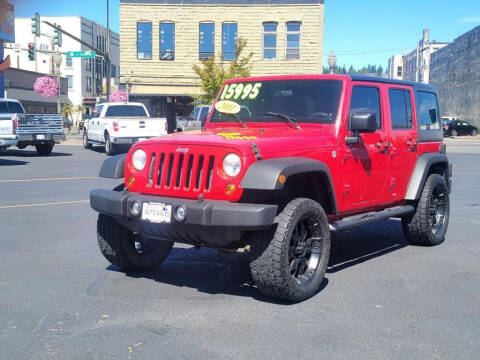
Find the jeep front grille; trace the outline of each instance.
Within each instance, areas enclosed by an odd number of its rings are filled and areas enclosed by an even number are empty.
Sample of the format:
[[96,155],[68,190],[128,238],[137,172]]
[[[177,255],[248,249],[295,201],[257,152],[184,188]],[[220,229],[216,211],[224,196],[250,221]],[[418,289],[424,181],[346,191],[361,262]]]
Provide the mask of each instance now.
[[179,152],[155,152],[151,154],[149,167],[148,180],[148,184],[161,189],[190,190],[198,191],[202,192],[211,190],[215,160],[214,155],[196,154],[187,154]]

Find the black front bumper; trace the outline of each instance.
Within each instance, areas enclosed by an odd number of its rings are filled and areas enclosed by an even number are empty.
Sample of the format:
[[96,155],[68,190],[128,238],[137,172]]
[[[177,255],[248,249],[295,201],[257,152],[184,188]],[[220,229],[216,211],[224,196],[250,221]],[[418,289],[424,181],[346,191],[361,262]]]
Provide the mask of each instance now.
[[[267,229],[273,224],[277,211],[277,205],[234,203],[218,200],[195,200],[167,197],[144,195],[136,193],[122,192],[97,189],[90,192],[90,205],[96,211],[116,218],[118,222],[135,232],[139,233],[145,237],[202,245],[218,247],[227,246],[241,241],[242,233],[248,231]],[[130,211],[132,205],[135,201],[139,202],[142,209],[145,202],[151,202],[172,205],[172,214],[178,206],[183,206],[186,210],[186,217],[183,222],[177,221],[173,215],[170,223],[155,223],[141,220],[141,216],[134,216]]]

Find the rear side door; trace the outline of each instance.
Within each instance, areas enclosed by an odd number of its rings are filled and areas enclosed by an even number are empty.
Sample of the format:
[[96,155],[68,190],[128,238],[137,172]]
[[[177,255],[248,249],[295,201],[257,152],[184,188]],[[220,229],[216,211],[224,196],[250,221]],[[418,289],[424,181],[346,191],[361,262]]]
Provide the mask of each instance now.
[[388,150],[388,154],[390,161],[390,170],[386,186],[387,193],[391,198],[394,201],[403,199],[407,189],[408,183],[417,159],[417,152],[418,134],[416,130],[416,121],[413,108],[414,100],[413,92],[411,88],[402,86],[396,86],[386,89],[389,107],[387,114],[388,120],[390,146]]
[[348,120],[349,123],[353,112],[367,112],[376,114],[377,124],[377,130],[372,133],[361,133],[359,143],[350,145],[344,144],[342,163],[343,175],[344,180],[342,186],[342,207],[345,212],[350,212],[371,207],[371,209],[388,201],[385,191],[385,183],[389,169],[388,140],[388,132],[385,126],[385,106],[381,94],[381,85],[367,82],[352,82]]

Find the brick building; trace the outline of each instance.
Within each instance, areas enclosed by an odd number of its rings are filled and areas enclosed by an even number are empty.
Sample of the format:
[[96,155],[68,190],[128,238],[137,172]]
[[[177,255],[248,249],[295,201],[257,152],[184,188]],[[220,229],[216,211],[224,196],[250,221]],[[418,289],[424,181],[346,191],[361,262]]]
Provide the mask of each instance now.
[[438,88],[440,106],[443,116],[456,116],[480,126],[480,26],[477,27],[455,39],[453,43],[443,48],[432,54],[430,68],[430,82]]
[[192,66],[213,55],[220,56],[224,62],[234,59],[237,37],[245,38],[248,42],[246,52],[254,52],[252,75],[297,74],[302,73],[322,73],[323,65],[322,61],[324,26],[324,0],[120,0],[120,82],[125,84],[128,79],[131,99],[145,103],[155,116],[166,116],[170,104],[174,104],[175,112],[184,115],[191,110],[192,97],[200,92],[198,76],[192,71]]

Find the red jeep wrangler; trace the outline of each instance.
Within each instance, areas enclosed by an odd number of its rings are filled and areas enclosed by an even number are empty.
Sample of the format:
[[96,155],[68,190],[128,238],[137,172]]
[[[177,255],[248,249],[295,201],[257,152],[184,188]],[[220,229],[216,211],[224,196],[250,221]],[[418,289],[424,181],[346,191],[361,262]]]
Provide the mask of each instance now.
[[170,135],[137,143],[127,154],[106,159],[99,176],[124,179],[124,183],[112,191],[98,189],[90,192],[91,207],[99,213],[97,226],[99,247],[108,261],[124,269],[143,269],[157,266],[166,258],[175,242],[226,250],[250,247],[252,279],[265,296],[292,301],[301,301],[312,296],[319,290],[329,261],[330,233],[393,217],[401,218],[405,235],[411,244],[438,245],[444,241],[449,219],[449,195],[451,184],[451,166],[447,158],[435,89],[429,85],[362,76],[311,75],[261,77],[230,80],[224,84],[210,113],[204,130]]

